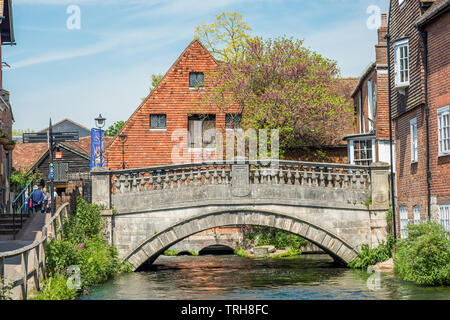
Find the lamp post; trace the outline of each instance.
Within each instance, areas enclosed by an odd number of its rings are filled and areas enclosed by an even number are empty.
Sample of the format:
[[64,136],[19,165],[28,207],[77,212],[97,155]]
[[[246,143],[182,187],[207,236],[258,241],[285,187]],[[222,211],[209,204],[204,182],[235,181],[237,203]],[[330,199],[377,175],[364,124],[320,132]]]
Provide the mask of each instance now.
[[125,169],[124,154],[125,156],[124,147],[127,137],[127,135],[123,133],[119,135],[119,137],[122,143],[122,151],[123,155],[122,168]]
[[103,118],[101,114],[99,114],[99,115],[95,120],[96,127],[100,130],[100,166],[103,166],[103,140],[102,131],[101,129],[105,126],[106,118]]

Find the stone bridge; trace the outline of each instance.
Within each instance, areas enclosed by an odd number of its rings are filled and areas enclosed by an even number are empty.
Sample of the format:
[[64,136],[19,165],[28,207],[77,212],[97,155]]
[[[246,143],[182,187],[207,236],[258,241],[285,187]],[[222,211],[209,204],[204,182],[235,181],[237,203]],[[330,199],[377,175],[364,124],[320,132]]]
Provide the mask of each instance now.
[[389,166],[383,162],[365,166],[285,161],[253,163],[249,162],[225,164],[221,163],[199,163],[114,171],[103,168],[96,168],[91,173],[92,177],[93,201],[106,207],[103,213],[108,222],[108,240],[118,248],[121,257],[131,263],[135,270],[147,262],[151,263],[166,250],[183,239],[205,230],[217,227],[250,225],[274,227],[297,234],[315,244],[338,261],[347,263],[356,257],[362,243],[374,247],[386,238],[386,218],[389,202]]

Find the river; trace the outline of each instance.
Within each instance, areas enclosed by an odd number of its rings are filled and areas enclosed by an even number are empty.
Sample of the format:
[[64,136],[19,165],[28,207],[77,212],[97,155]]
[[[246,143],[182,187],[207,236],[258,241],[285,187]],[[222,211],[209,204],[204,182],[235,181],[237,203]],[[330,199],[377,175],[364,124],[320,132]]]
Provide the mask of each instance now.
[[79,297],[79,299],[184,299],[289,299],[302,300],[315,299],[450,299],[450,287],[422,287],[396,279],[392,273],[381,273],[379,279],[365,272],[352,270],[336,266],[328,255],[304,255],[298,258],[282,259],[249,259],[232,255],[208,256],[183,256],[173,257],[161,256],[155,261],[150,270],[120,275],[101,285],[91,288],[89,295]]

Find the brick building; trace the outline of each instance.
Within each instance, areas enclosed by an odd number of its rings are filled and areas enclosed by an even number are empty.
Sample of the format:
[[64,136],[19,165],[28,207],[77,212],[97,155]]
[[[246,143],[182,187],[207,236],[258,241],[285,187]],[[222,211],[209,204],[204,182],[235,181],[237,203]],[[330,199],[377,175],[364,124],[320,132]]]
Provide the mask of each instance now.
[[[3,88],[3,67],[8,65],[3,63],[2,55],[3,47],[6,45],[11,45],[15,44],[12,19],[12,9],[11,0],[0,0],[0,71],[0,128],[2,132],[0,135],[6,134],[10,140],[12,136],[12,124],[14,120],[12,110],[9,99],[10,93]],[[9,184],[9,180],[11,168],[11,152],[4,149],[5,148],[0,144],[0,212],[4,212],[8,211],[8,205],[11,201],[11,197]]]
[[355,124],[353,133],[344,137],[344,140],[348,141],[348,160],[349,164],[368,165],[373,162],[385,162],[390,163],[389,122],[388,87],[387,43],[385,37],[387,33],[387,15],[382,13],[381,18],[382,23],[378,30],[378,41],[375,46],[376,60],[365,71],[360,78],[351,95],[353,101],[355,117]]
[[390,44],[390,72],[391,104],[394,127],[396,151],[397,195],[396,211],[397,229],[402,237],[407,237],[407,223],[418,223],[423,220],[430,219],[438,221],[450,230],[449,218],[450,212],[450,124],[449,120],[450,84],[450,52],[448,46],[450,42],[450,19],[449,14],[450,0],[391,0],[388,28]]

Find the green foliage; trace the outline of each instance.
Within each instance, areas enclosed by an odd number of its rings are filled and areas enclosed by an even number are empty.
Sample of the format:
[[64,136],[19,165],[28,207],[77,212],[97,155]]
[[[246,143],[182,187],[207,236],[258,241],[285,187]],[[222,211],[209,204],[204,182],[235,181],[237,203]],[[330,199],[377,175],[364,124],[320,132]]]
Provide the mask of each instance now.
[[71,242],[76,244],[83,243],[92,239],[102,238],[105,224],[101,216],[100,207],[95,204],[89,204],[83,198],[78,198],[76,205],[75,214],[71,216],[64,229],[65,238],[70,239]]
[[235,250],[234,253],[239,256],[247,258],[249,257],[249,253],[246,250],[242,249],[237,249],[239,250]]
[[272,258],[289,258],[298,256],[302,254],[302,252],[300,249],[296,249],[288,248],[286,252],[280,254],[274,255],[273,254]]
[[326,58],[304,46],[303,41],[284,37],[280,37],[273,39],[252,38],[248,40],[239,59],[221,64],[209,76],[209,89],[202,92],[202,103],[219,108],[223,113],[242,113],[242,129],[249,129],[279,130],[279,149],[282,156],[289,149],[305,146],[333,144],[336,139],[340,139],[342,128],[351,125],[353,118],[351,103],[342,93],[337,62]]
[[14,190],[17,196],[20,191],[26,186],[28,182],[32,179],[34,180],[34,184],[39,184],[41,177],[40,173],[39,173],[36,168],[35,172],[28,172],[27,173],[25,169],[19,170],[13,169],[11,172],[10,179],[10,183],[12,190]]
[[306,240],[299,236],[285,231],[273,228],[267,227],[261,227],[255,226],[253,228],[254,232],[250,232],[246,234],[246,238],[253,241],[255,246],[272,245],[279,249],[283,249],[290,248],[294,250],[299,250],[300,246],[304,245],[308,243]]
[[210,24],[203,23],[196,27],[195,32],[195,38],[200,40],[216,59],[227,62],[236,60],[242,57],[247,40],[250,39],[250,33],[251,29],[243,19],[243,15],[233,12],[224,12],[216,16],[216,19],[214,23]]
[[77,295],[76,290],[72,289],[67,286],[67,278],[60,274],[56,274],[52,277],[44,280],[43,285],[43,289],[37,293],[35,297],[31,298],[31,300],[73,300]]
[[[46,262],[49,275],[54,278],[65,275],[67,268],[72,265],[76,265],[80,268],[81,286],[82,290],[86,289],[91,286],[105,281],[113,275],[119,273],[130,272],[132,269],[130,264],[122,264],[119,258],[117,250],[115,247],[108,244],[103,240],[104,224],[100,212],[100,208],[94,204],[88,204],[84,199],[78,198],[75,213],[71,216],[64,229],[64,240],[59,240],[55,239],[48,243],[47,248]],[[61,290],[58,285],[57,290]]]
[[193,250],[189,250],[189,253],[193,256],[198,256],[199,254],[197,251]]
[[361,251],[357,257],[352,260],[349,264],[350,267],[354,269],[361,269],[366,270],[369,265],[373,265],[377,263],[385,261],[392,257],[392,244],[389,242],[380,244],[377,248],[370,249],[366,243],[361,246]]
[[416,225],[408,225],[408,238],[398,242],[394,255],[394,272],[404,280],[413,282],[420,285],[434,286],[441,285],[450,285],[450,233],[444,230],[442,225],[433,222],[429,222]]
[[105,136],[113,137],[114,136],[118,134],[118,133],[122,128],[125,124],[125,122],[123,121],[118,121],[113,124],[114,125],[109,126],[107,130],[105,132]]
[[179,250],[175,250],[169,249],[167,250],[163,253],[163,254],[167,256],[176,256],[178,255],[180,251]]
[[11,296],[12,284],[12,283],[5,284],[5,282],[3,278],[1,278],[0,281],[0,301],[3,300],[12,300]]

